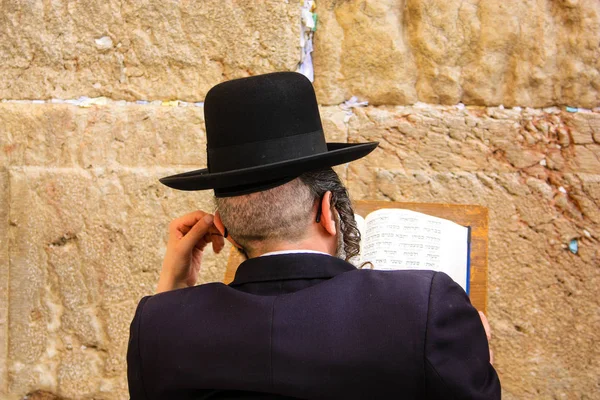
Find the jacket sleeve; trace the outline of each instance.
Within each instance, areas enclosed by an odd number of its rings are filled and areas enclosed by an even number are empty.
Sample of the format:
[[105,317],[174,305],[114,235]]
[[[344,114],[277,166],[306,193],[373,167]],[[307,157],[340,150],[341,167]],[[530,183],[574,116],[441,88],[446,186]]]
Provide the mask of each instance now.
[[140,300],[133,319],[130,326],[130,334],[127,353],[127,372],[129,391],[131,400],[138,400],[147,399],[147,398],[143,384],[142,365],[139,342],[140,340],[140,329],[143,307],[150,296],[146,296]]
[[479,399],[492,400],[501,398],[501,389],[499,379],[496,372],[490,363],[487,337],[477,310],[471,305],[468,297],[462,288],[444,273],[437,272],[433,275],[430,292],[425,340],[425,372],[427,399]]

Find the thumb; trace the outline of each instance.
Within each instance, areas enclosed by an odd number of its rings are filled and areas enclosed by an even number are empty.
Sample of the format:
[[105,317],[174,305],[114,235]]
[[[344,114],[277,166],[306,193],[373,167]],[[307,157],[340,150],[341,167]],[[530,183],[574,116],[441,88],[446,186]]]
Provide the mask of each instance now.
[[207,214],[202,218],[195,223],[195,224],[185,236],[181,240],[181,242],[186,249],[192,249],[203,237],[208,231],[213,222],[213,215]]

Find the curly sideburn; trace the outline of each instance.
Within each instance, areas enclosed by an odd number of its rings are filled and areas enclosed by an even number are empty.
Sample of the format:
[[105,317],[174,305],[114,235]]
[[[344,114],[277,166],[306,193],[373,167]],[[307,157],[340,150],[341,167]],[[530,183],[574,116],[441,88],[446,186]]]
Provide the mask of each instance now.
[[338,211],[339,217],[339,226],[343,241],[343,245],[344,257],[346,261],[358,255],[360,250],[360,234],[354,216],[353,208],[347,190],[340,180],[337,174],[331,168],[327,168],[309,172],[302,174],[299,178],[309,189],[315,200],[322,198],[327,191],[332,191],[331,204]]

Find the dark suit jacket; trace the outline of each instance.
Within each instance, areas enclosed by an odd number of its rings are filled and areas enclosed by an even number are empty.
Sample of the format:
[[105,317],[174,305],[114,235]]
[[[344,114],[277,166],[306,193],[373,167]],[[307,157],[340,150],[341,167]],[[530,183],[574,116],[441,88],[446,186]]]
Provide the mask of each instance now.
[[332,399],[500,399],[500,385],[496,372],[489,363],[488,343],[479,317],[462,288],[444,274],[430,271],[385,271],[357,270],[352,265],[334,257],[316,254],[288,254],[267,256],[248,260],[240,266],[231,285],[212,283],[146,297],[140,301],[132,323],[127,357],[129,389],[132,399],[279,398]]

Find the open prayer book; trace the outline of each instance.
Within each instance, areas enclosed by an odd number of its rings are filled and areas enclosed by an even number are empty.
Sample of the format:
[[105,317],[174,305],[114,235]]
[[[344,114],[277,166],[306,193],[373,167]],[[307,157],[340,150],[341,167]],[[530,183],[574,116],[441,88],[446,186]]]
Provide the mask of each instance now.
[[358,266],[365,262],[372,262],[374,269],[385,270],[397,270],[408,269],[441,271],[447,274],[469,294],[470,268],[470,228],[448,220],[405,209],[384,208],[371,212],[364,218],[355,214],[358,228],[361,233],[361,247],[359,256],[353,262]]

